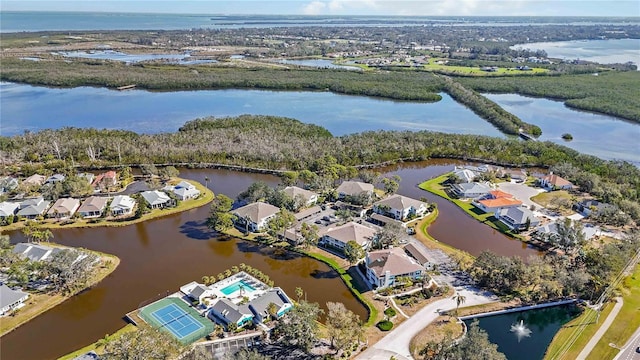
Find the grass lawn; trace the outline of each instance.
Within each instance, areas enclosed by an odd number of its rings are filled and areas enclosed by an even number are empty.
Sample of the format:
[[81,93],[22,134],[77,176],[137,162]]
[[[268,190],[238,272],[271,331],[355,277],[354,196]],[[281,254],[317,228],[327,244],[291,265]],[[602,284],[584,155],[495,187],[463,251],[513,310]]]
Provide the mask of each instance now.
[[[61,303],[76,294],[65,296],[58,294],[52,294],[30,293],[25,306],[19,310],[15,316],[4,316],[0,322],[0,336],[5,334]],[[117,268],[120,261],[117,256],[86,250],[102,257],[101,263],[95,269],[93,275],[85,288],[88,288],[98,283]],[[83,288],[75,293],[84,290]],[[50,245],[55,246],[55,244]]]
[[557,204],[558,201],[566,201],[570,204],[574,203],[571,201],[572,197],[566,190],[557,190],[559,191],[544,192],[532,197],[531,200],[537,203],[546,208],[554,210],[558,207]]
[[[179,205],[173,208],[161,209],[155,209],[148,213],[137,219],[127,220],[122,221],[105,219],[104,221],[94,222],[90,220],[79,219],[70,224],[62,225],[62,223],[56,220],[45,220],[39,224],[42,228],[53,229],[76,228],[99,227],[117,227],[130,225],[154,219],[204,206],[213,200],[214,196],[213,192],[200,183],[192,180],[187,180],[191,183],[200,191],[201,196],[196,199],[180,201]],[[8,231],[21,229],[26,223],[24,220],[7,226],[0,227],[1,231]],[[175,178],[170,182],[175,185],[182,180],[181,178]]]
[[431,71],[440,71],[453,74],[457,73],[463,75],[486,76],[508,76],[529,75],[548,72],[548,69],[538,68],[534,68],[530,71],[522,71],[500,67],[494,72],[483,71],[480,67],[473,67],[459,66],[440,64],[436,64],[437,59],[432,59],[429,63],[424,65],[424,68]]
[[128,324],[111,335],[107,334],[104,338],[100,339],[94,343],[68,354],[58,359],[59,360],[70,360],[76,357],[86,353],[90,351],[94,351],[99,355],[103,354],[104,350],[104,345],[111,340],[115,339],[122,334],[129,332],[135,331],[138,329],[132,324]]
[[[595,310],[588,308],[579,316],[566,324],[560,329],[553,339],[546,352],[544,359],[575,359],[584,347],[599,328],[606,317],[613,309],[614,303],[607,303],[604,307],[601,313],[599,322],[595,323],[597,313]],[[582,331],[579,336],[571,346],[567,349],[565,348],[569,342],[576,335],[578,331]],[[559,356],[562,351],[562,356]]]
[[609,346],[610,342],[620,347],[625,344],[640,324],[640,266],[636,266],[633,274],[626,278],[620,291],[624,301],[622,308],[607,331],[587,358],[587,360],[612,359],[619,351],[619,350]]
[[449,177],[450,173],[448,173],[432,179],[431,179],[419,184],[419,188],[423,189],[448,200],[454,203],[469,215],[475,219],[505,234],[505,235],[525,241],[521,236],[513,232],[505,225],[494,217],[493,213],[485,213],[471,204],[471,201],[451,198],[445,190],[447,188],[443,184]]

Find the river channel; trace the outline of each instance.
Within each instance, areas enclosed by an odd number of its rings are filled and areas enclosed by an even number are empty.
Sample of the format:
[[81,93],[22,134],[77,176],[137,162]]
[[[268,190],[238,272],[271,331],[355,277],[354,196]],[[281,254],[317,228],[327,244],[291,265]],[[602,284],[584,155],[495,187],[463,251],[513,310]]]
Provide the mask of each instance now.
[[[139,306],[142,302],[206,275],[216,274],[232,266],[243,262],[259,269],[267,274],[288,293],[293,294],[296,287],[300,286],[307,292],[309,301],[325,304],[328,300],[342,302],[362,318],[366,318],[366,310],[351,294],[335,272],[320,262],[293,254],[277,255],[271,249],[235,239],[217,238],[207,230],[204,221],[209,209],[204,207],[135,225],[117,228],[71,229],[54,231],[55,242],[71,246],[82,247],[117,255],[121,260],[120,266],[109,276],[96,286],[72,298],[3,337],[0,355],[1,359],[46,359],[55,358],[86,345],[124,326],[123,315]],[[429,230],[439,240],[477,255],[481,250],[491,250],[504,255],[530,256],[540,253],[518,241],[512,240],[473,219],[451,204],[416,187],[419,182],[450,170],[459,162],[447,160],[434,160],[424,162],[402,164],[380,170],[387,175],[399,174],[403,179],[398,193],[418,198],[424,196],[438,204],[440,216]],[[275,176],[210,169],[181,169],[181,176],[204,183],[205,176],[210,179],[209,186],[215,192],[234,197],[255,181],[263,181],[274,187],[279,181]],[[11,234],[12,243],[23,241],[22,235],[17,232]],[[32,346],[36,342],[44,340],[43,346]]]

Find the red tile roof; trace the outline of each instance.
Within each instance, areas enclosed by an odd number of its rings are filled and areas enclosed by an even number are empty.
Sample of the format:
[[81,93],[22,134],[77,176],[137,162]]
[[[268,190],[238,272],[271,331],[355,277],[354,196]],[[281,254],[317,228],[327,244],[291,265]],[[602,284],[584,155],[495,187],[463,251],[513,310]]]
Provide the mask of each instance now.
[[522,202],[518,200],[512,198],[508,198],[500,197],[502,198],[480,200],[477,202],[488,208],[494,208],[510,206],[518,206],[522,204]]

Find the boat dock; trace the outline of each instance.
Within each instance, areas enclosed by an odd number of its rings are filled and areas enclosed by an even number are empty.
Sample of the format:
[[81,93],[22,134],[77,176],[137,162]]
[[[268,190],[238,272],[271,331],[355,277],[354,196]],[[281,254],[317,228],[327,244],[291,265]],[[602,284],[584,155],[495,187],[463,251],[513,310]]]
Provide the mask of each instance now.
[[136,88],[136,84],[132,84],[130,85],[129,85],[117,87],[117,90],[123,91],[124,90],[128,90]]
[[537,139],[531,135],[522,131],[519,131],[519,136],[525,140],[532,141],[537,141]]

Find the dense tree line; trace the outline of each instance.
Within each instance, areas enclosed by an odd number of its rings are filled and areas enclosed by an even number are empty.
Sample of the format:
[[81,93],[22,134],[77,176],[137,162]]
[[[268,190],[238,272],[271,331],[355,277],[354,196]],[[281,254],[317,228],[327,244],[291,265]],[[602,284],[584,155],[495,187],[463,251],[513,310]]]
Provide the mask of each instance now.
[[564,100],[566,105],[579,109],[598,112],[640,122],[640,102],[636,99],[640,98],[640,72],[636,71],[618,72],[614,70],[597,73],[599,75],[586,74],[555,76],[542,76],[513,78],[509,77],[491,78],[475,77],[456,78],[456,80],[465,86],[480,92],[511,93]]
[[[65,128],[0,138],[0,149],[7,172],[21,172],[25,177],[41,170],[65,168],[71,164],[94,167],[133,164],[196,164],[209,163],[237,165],[278,170],[295,170],[304,178],[335,179],[353,173],[354,167],[402,160],[424,160],[430,158],[457,158],[490,162],[516,166],[565,167],[580,170],[567,176],[588,191],[595,191],[605,200],[618,205],[637,221],[640,214],[636,204],[640,197],[640,170],[631,164],[617,161],[607,161],[548,142],[534,142],[475,135],[447,134],[424,131],[372,131],[338,137],[330,137],[316,126],[305,124],[293,119],[279,119],[267,116],[245,116],[235,118],[210,119],[190,124],[181,131],[161,134],[137,134],[130,131]],[[92,161],[87,154],[88,145],[100,150],[100,157]],[[57,143],[61,156],[61,161],[50,157],[55,152],[52,143]],[[225,125],[248,121],[241,129]],[[208,121],[219,122],[223,125],[210,127]]]

